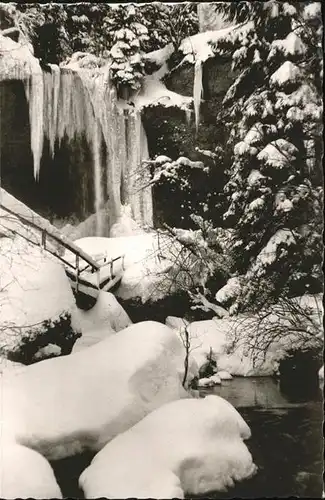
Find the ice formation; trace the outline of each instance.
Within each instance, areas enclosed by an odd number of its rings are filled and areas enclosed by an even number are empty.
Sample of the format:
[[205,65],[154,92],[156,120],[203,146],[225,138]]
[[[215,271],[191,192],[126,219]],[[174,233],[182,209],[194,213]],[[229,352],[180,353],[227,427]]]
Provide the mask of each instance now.
[[[51,63],[43,71],[39,62],[28,49],[8,38],[0,37],[0,51],[4,55],[0,65],[0,80],[17,79],[23,81],[29,106],[31,146],[34,163],[34,177],[39,178],[41,161],[45,136],[49,142],[50,154],[54,155],[56,142],[59,145],[64,137],[70,141],[79,136],[85,136],[92,155],[94,187],[94,212],[98,213],[97,226],[97,235],[103,234],[102,227],[103,223],[101,209],[107,197],[109,200],[109,208],[113,223],[121,214],[122,204],[130,204],[134,219],[142,225],[152,226],[152,211],[151,188],[142,184],[150,174],[141,166],[142,160],[148,159],[148,150],[145,132],[141,122],[141,113],[118,99],[115,88],[110,81],[108,65],[101,68],[89,69],[81,67],[74,63],[59,67]],[[106,154],[102,155],[103,143]]]
[[86,498],[184,498],[185,494],[201,495],[213,491],[225,491],[236,482],[251,477],[257,469],[253,462],[251,454],[243,441],[249,438],[251,434],[249,427],[232,405],[219,396],[208,396],[203,399],[186,399],[166,404],[154,411],[133,427],[110,442],[96,455],[91,464],[80,476],[79,482],[84,491]]
[[199,59],[195,64],[194,76],[193,93],[194,106],[196,131],[198,131],[199,122],[200,116],[200,106],[202,95],[203,90],[202,71],[202,63]]

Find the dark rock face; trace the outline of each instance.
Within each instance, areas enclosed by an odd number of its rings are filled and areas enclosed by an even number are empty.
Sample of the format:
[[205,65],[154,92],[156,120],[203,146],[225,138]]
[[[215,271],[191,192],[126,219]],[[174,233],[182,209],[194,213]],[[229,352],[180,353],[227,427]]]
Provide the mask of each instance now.
[[[217,121],[217,115],[220,110],[224,96],[234,80],[236,75],[231,70],[231,62],[220,58],[206,60],[203,67],[203,100],[201,106],[201,117],[199,129],[196,134],[194,119],[194,113],[192,109],[191,123],[187,124],[185,112],[176,107],[151,106],[144,109],[142,116],[145,129],[147,134],[150,157],[163,154],[175,159],[181,155],[187,156],[194,160],[201,159],[195,150],[196,145],[200,148],[213,150],[220,143],[224,143],[225,131]],[[167,88],[182,95],[193,96],[194,69],[192,65],[185,65],[165,77],[165,83]]]
[[205,312],[199,309],[191,310],[191,300],[186,292],[180,291],[155,302],[149,301],[142,305],[141,299],[137,298],[126,300],[118,299],[120,303],[134,323],[145,321],[157,321],[165,324],[166,317],[170,316],[183,317],[189,321],[197,321],[211,319],[216,315],[212,312],[214,311]]
[[291,399],[296,400],[297,398],[303,401],[305,396],[308,399],[317,394],[319,386],[318,372],[323,363],[323,353],[318,349],[312,350],[310,349],[305,351],[297,350],[293,350],[289,351],[287,357],[280,361],[279,369],[280,377],[280,388],[283,393],[289,395]]
[[[50,155],[48,142],[45,138],[39,180],[35,181],[33,173],[33,160],[30,142],[29,112],[23,82],[11,80],[0,82],[1,122],[1,139],[0,143],[2,186],[37,212],[53,221],[57,217],[72,223],[85,219],[93,212],[94,196],[93,165],[91,152],[85,137],[76,137],[72,141],[64,138],[60,145],[56,142],[54,158]],[[202,160],[195,148],[214,150],[217,145],[225,142],[225,133],[223,125],[217,122],[217,114],[220,109],[222,100],[234,77],[230,69],[230,62],[215,58],[205,61],[203,69],[203,85],[204,93],[201,108],[201,122],[197,133],[195,129],[193,109],[190,123],[187,123],[185,113],[178,108],[150,107],[143,110],[143,122],[147,134],[150,158],[163,154],[175,159],[184,155],[194,160]],[[193,96],[194,67],[188,64],[173,71],[166,77],[165,82],[169,89],[184,95]],[[177,206],[170,207],[169,214],[166,205],[166,198],[173,196],[176,200],[178,195],[161,186],[154,189],[154,199],[155,221],[163,220],[183,227],[181,216],[175,219],[171,215],[177,213]],[[77,78],[74,83],[76,92],[82,92]],[[216,179],[221,192],[224,181]],[[198,179],[197,193],[202,183],[204,179]],[[107,155],[103,145],[102,152],[103,161]],[[105,170],[103,168],[103,185],[106,185]],[[179,193],[179,200],[183,198],[183,193]],[[44,65],[43,72],[48,69]]]
[[50,220],[54,217],[74,217],[78,219],[84,219],[93,212],[93,201],[94,195],[92,163],[91,153],[85,137],[77,137],[72,141],[68,141],[65,137],[60,145],[56,142],[54,158],[51,158],[48,142],[45,138],[41,164],[39,181],[34,180],[33,169],[33,160],[30,142],[30,129],[28,105],[22,81],[9,80],[0,82],[1,122],[1,137],[0,146],[2,187],[36,211]]
[[[67,313],[61,315],[57,320],[51,321],[52,320],[44,321],[40,326],[34,326],[31,331],[26,328],[26,332],[22,336],[17,346],[9,351],[4,347],[1,348],[2,354],[11,361],[21,363],[25,365],[32,364],[41,360],[46,359],[60,355],[66,355],[71,353],[75,341],[81,336],[81,332],[77,332],[72,328],[71,321],[71,315]],[[47,350],[48,346],[52,347]]]
[[[160,155],[165,155],[174,160],[181,156],[185,156],[195,161],[204,161],[210,168],[209,176],[193,170],[190,174],[191,180],[191,202],[190,206],[195,212],[195,205],[202,202],[201,198],[206,199],[206,194],[213,186],[215,190],[216,206],[223,202],[223,187],[226,181],[225,172],[225,166],[218,163],[207,164],[208,159],[202,157],[196,148],[213,151],[220,145],[224,150],[227,139],[227,132],[224,123],[217,118],[225,95],[237,75],[231,69],[231,62],[225,58],[217,57],[206,60],[203,66],[203,98],[200,111],[200,124],[197,132],[195,127],[194,110],[192,109],[190,124],[188,123],[185,112],[176,107],[152,106],[143,110],[142,117],[148,140],[149,153],[151,158]],[[153,187],[153,204],[155,225],[159,227],[163,221],[170,225],[187,228],[193,226],[188,216],[191,212],[186,199],[186,193],[178,188],[177,184],[170,185],[167,181]],[[168,89],[186,96],[193,96],[194,69],[193,65],[185,64],[165,77],[164,81]],[[222,225],[222,220],[215,220],[215,224]],[[224,211],[218,209],[220,213]]]

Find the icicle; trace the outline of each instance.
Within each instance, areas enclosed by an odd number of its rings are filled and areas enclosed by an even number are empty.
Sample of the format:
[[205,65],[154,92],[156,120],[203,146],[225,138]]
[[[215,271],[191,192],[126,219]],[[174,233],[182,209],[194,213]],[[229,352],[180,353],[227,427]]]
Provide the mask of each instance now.
[[[0,60],[0,80],[18,78],[24,82],[26,95],[28,101],[31,133],[31,146],[34,163],[34,175],[38,180],[44,140],[44,136],[48,138],[50,153],[53,158],[56,140],[60,144],[63,138],[71,141],[84,134],[92,153],[94,192],[94,209],[97,215],[97,234],[104,234],[104,213],[102,209],[107,195],[110,203],[110,220],[112,225],[122,213],[122,203],[131,206],[134,218],[142,224],[152,225],[152,207],[151,188],[142,188],[149,180],[149,171],[143,169],[142,160],[149,158],[146,136],[141,121],[141,114],[136,111],[128,112],[126,121],[124,108],[118,100],[115,87],[111,84],[109,76],[109,66],[95,70],[68,68],[60,68],[55,65],[49,65],[50,71],[42,72],[38,61],[25,47],[15,43],[10,39],[4,41],[0,39],[0,48],[4,55]],[[103,139],[106,147],[106,164],[104,165],[101,151]],[[107,189],[103,182],[105,176],[107,180]]]
[[43,75],[40,67],[35,65],[28,80],[25,82],[25,91],[27,100],[29,104],[30,135],[31,141],[31,148],[33,156],[34,170],[34,176],[37,181],[39,179],[40,163],[43,149],[44,129],[43,111],[44,103],[44,90]]
[[200,118],[200,106],[203,88],[202,73],[202,62],[198,59],[195,64],[194,80],[193,89],[193,97],[194,105],[195,119],[196,131],[197,133],[198,129]]
[[104,200],[102,184],[102,180],[101,149],[101,129],[98,120],[95,120],[93,131],[92,149],[93,157],[94,179],[94,207],[96,215],[96,235],[99,236],[103,235],[104,228],[103,213],[102,211],[103,207]]
[[141,158],[141,175],[142,179],[143,187],[141,191],[142,199],[142,225],[145,225],[151,227],[153,226],[153,206],[152,193],[151,186],[148,185],[151,179],[149,165],[145,166],[142,162],[149,159],[148,143],[145,131],[143,126],[141,122],[140,129],[140,136]]
[[50,63],[51,73],[51,101],[49,123],[49,127],[47,132],[47,136],[49,140],[50,150],[51,155],[53,159],[54,153],[54,149],[57,132],[58,110],[59,99],[60,81],[60,68],[56,65]]

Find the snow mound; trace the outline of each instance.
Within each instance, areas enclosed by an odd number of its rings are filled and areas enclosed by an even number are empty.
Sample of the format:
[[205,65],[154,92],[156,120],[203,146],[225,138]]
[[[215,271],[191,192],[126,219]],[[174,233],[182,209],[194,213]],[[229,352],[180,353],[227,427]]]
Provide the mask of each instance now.
[[[2,378],[2,434],[9,441],[16,442],[34,449],[47,458],[54,460],[74,455],[88,449],[98,451],[108,442],[118,434],[126,430],[156,408],[170,401],[189,396],[182,384],[184,369],[184,348],[174,332],[164,325],[156,322],[149,321],[133,325],[106,340],[72,355],[46,360],[27,367],[22,371]],[[189,363],[188,382],[198,373],[195,363]]]
[[35,451],[24,446],[10,443],[5,443],[1,446],[0,467],[0,497],[8,499],[23,498],[45,499],[58,498],[63,498],[52,469],[50,465],[44,457]]
[[221,380],[221,381],[224,380],[232,380],[233,377],[232,376],[229,372],[222,370],[223,371],[218,371],[217,374]]
[[75,313],[73,317],[80,329],[82,333],[93,329],[97,329],[105,327],[110,327],[114,332],[118,332],[126,328],[132,324],[132,322],[123,308],[112,293],[101,291],[98,296],[97,301],[94,307],[88,311],[85,311],[78,309]]
[[[23,343],[35,341],[40,335],[44,335],[48,329],[52,328],[63,319],[67,320],[76,307],[74,297],[67,277],[61,264],[40,248],[17,236],[11,238],[5,237],[0,239],[0,270],[1,280],[0,287],[1,291],[0,304],[1,309],[0,332],[1,349],[8,353],[22,349]],[[58,338],[63,335],[59,331]],[[44,348],[44,343],[39,346]]]
[[91,464],[80,476],[79,483],[87,498],[184,498],[184,494],[202,494],[212,491],[225,491],[236,482],[250,477],[257,471],[251,455],[243,441],[251,436],[250,429],[237,411],[225,400],[217,396],[208,396],[203,399],[187,399],[166,404],[150,414],[132,428],[117,437],[95,456]]
[[218,374],[215,374],[209,377],[205,377],[201,378],[198,382],[198,387],[204,388],[207,387],[212,387],[216,385],[221,385],[221,379]]
[[[269,376],[277,373],[280,360],[286,357],[286,353],[292,349],[301,349],[309,345],[312,347],[319,339],[306,335],[287,333],[290,328],[290,319],[279,315],[275,306],[266,317],[264,322],[260,322],[260,328],[267,328],[271,331],[272,323],[276,324],[280,322],[283,327],[283,337],[277,338],[269,344],[265,351],[254,351],[250,346],[254,345],[254,339],[260,334],[256,323],[261,319],[253,315],[239,315],[235,317],[217,318],[210,320],[197,321],[189,324],[184,322],[181,318],[167,318],[166,323],[173,328],[180,338],[184,338],[184,330],[186,324],[190,346],[190,359],[195,361],[201,373],[205,373],[208,366],[222,379],[221,373],[225,371],[232,376]],[[321,298],[317,296],[306,296],[292,299],[293,303],[311,307],[310,318],[317,324],[322,313]],[[320,325],[320,335],[322,335],[322,329]]]
[[133,323],[123,308],[112,293],[101,291],[98,296],[97,301],[94,307],[88,311],[76,310],[72,318],[76,330],[81,331],[82,335],[75,343],[72,352],[76,352],[84,348],[94,344],[109,337],[109,336],[126,328]]

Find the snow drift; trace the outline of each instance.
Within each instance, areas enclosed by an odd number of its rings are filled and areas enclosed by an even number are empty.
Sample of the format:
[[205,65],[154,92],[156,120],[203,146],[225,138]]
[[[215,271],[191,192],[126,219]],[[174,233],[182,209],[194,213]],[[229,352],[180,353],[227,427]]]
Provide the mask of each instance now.
[[[149,321],[133,325],[106,340],[72,355],[46,360],[2,377],[2,434],[7,440],[32,448],[47,458],[53,460],[73,455],[88,449],[97,451],[118,434],[126,430],[143,418],[148,413],[167,402],[189,396],[182,384],[184,369],[183,346],[173,331],[164,325]],[[196,365],[192,363],[189,370],[188,382],[197,374]]]
[[[189,323],[181,318],[167,317],[166,324],[177,332],[180,337],[184,339],[184,327],[188,330],[190,346],[190,356],[198,365],[201,373],[208,364],[215,366],[217,372],[226,371],[232,375],[245,376],[269,376],[278,372],[280,361],[285,358],[290,350],[297,350],[312,349],[318,346],[323,338],[323,330],[321,322],[323,308],[320,295],[307,295],[292,299],[293,303],[310,309],[309,314],[310,321],[314,326],[314,330],[308,331],[295,331],[291,323],[292,317],[285,317],[277,310],[276,305],[270,308],[263,321],[256,315],[240,315],[231,317],[217,318]],[[272,327],[278,328],[280,324],[283,332],[281,336],[273,334],[275,339],[271,341],[267,335],[272,335]],[[259,350],[254,349],[254,341],[258,336]],[[260,338],[261,331],[266,331],[266,338]]]
[[72,352],[76,352],[84,348],[92,345],[107,338],[111,335],[124,329],[133,323],[123,308],[118,302],[114,295],[108,292],[101,291],[98,296],[95,306],[88,311],[84,311],[80,309],[76,310],[72,318],[74,327],[80,331],[82,335],[74,344]]
[[251,436],[250,429],[236,410],[225,400],[217,396],[208,396],[203,399],[187,399],[166,404],[145,417],[142,421],[110,442],[96,455],[91,464],[80,476],[79,482],[87,498],[184,498],[184,494],[202,494],[212,491],[225,491],[236,482],[250,477],[257,471],[251,455],[243,441]]
[[[0,327],[0,342],[3,355],[8,356],[13,360],[28,363],[33,362],[38,350],[52,343],[62,348],[65,353],[70,352],[74,341],[79,335],[71,326],[71,314],[76,308],[73,294],[67,277],[61,264],[40,248],[30,243],[18,236],[0,238],[0,267],[1,281],[0,288],[1,292],[0,303],[1,312]],[[60,349],[56,354],[60,354]]]
[[0,497],[8,499],[23,498],[46,499],[63,498],[52,469],[47,460],[42,455],[31,449],[14,443],[6,443],[1,446],[0,469]]

